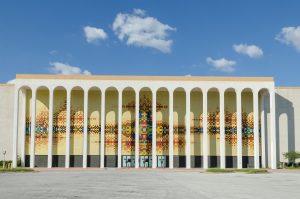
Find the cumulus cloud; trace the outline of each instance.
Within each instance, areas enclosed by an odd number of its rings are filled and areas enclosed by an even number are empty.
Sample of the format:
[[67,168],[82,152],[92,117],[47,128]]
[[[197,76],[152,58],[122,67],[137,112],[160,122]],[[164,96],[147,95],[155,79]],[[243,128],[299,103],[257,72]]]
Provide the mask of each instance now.
[[85,34],[86,40],[89,43],[94,43],[101,40],[105,40],[107,38],[107,34],[106,33],[103,29],[89,26],[85,26],[83,29]]
[[16,79],[12,79],[12,80],[7,81],[6,84],[14,84]]
[[87,70],[83,70],[78,67],[72,66],[71,65],[58,62],[50,62],[52,63],[48,63],[53,67],[49,68],[49,70],[50,72],[55,74],[66,75],[91,75],[91,73]]
[[263,50],[259,47],[255,45],[239,44],[235,44],[234,43],[233,48],[237,53],[249,56],[251,58],[258,58],[263,56]]
[[236,62],[231,60],[228,60],[224,58],[216,59],[214,59],[210,57],[209,56],[206,60],[207,63],[211,65],[216,69],[220,71],[227,72],[234,72],[235,70],[234,66],[236,65]]
[[286,27],[282,28],[280,33],[276,35],[275,39],[287,45],[291,45],[294,46],[300,53],[300,26],[296,27]]
[[137,15],[141,16],[145,16],[146,12],[147,11],[140,9],[136,9],[136,7],[133,11],[134,14]]
[[172,40],[168,38],[170,31],[175,31],[176,29],[172,27],[167,24],[164,24],[157,20],[156,18],[147,16],[144,10],[138,9],[134,9],[133,14],[125,13],[121,13],[117,14],[112,26],[114,32],[117,36],[120,41],[125,41],[127,45],[131,45],[141,47],[147,47],[156,49],[164,53],[168,53],[171,51],[171,47],[173,42]]

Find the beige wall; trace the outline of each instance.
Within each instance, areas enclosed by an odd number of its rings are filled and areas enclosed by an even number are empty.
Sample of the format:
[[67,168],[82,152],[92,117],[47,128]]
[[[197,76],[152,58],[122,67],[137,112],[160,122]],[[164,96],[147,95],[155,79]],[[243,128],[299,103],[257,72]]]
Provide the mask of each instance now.
[[[282,155],[282,153],[293,150],[300,151],[300,88],[290,88],[278,87],[276,90],[276,123],[277,132],[278,138],[277,147],[278,161],[285,161]],[[14,85],[0,85],[0,97],[1,101],[0,106],[0,161],[3,158],[2,151],[5,150],[7,151],[6,159],[11,159],[13,126],[13,109]],[[95,93],[91,93],[89,104],[89,114],[91,118],[93,114],[95,114],[96,121],[89,120],[90,124],[95,122],[95,125],[99,127],[100,123],[100,94]],[[174,128],[184,124],[184,117],[180,119],[176,117],[176,113],[181,112],[185,115],[185,107],[184,92],[181,97],[180,92],[174,95]],[[191,98],[192,102],[191,103],[192,111],[191,124],[196,126],[202,127],[201,120],[202,107],[197,104],[195,100],[201,97],[201,93],[194,93]],[[123,99],[123,124],[127,119],[130,124],[134,121],[134,111],[126,111],[124,106],[128,103],[134,102],[134,92],[124,94]],[[59,91],[54,94],[56,100],[54,100],[54,112],[58,111],[64,103],[65,91]],[[225,105],[227,108],[228,113],[233,114],[236,110],[233,108],[236,102],[232,100],[236,96],[232,95],[225,95]],[[192,154],[202,154],[201,148],[197,148],[201,142],[201,136],[192,135],[192,145],[196,143],[197,147],[193,146]],[[97,134],[94,139],[89,139],[90,145],[97,145],[97,149],[89,149],[89,154],[99,154],[99,135]],[[163,123],[168,123],[168,107],[166,110],[158,111],[157,119]],[[40,109],[47,109],[48,105],[47,98],[39,97],[39,93],[37,97],[40,101],[37,110],[37,116]],[[162,102],[163,105],[168,105],[168,99],[166,93],[158,93],[157,99]],[[27,110],[26,116],[30,118],[30,93],[28,93]],[[265,103],[267,115],[266,123],[269,125],[268,100]],[[250,118],[251,116],[252,109],[247,110],[243,102],[243,111],[248,113]],[[59,151],[63,154],[65,149],[64,142],[62,142],[61,150],[59,150],[55,153],[60,154]],[[181,154],[182,151],[175,147],[175,154]],[[243,97],[248,98],[250,104],[251,102],[251,96],[246,95]],[[132,155],[133,149],[129,149],[127,153]],[[57,145],[56,149],[59,149],[58,143],[54,140],[54,145]],[[235,154],[235,146],[232,146],[232,153]],[[43,154],[46,149],[41,149],[39,153]],[[82,101],[80,104],[78,111],[81,112]],[[27,142],[26,148],[27,150],[31,144]],[[213,110],[217,110],[217,106],[212,106]],[[179,104],[183,105],[181,110],[179,105]],[[199,114],[201,117],[196,120],[198,116]],[[111,106],[116,108],[116,104]],[[163,149],[162,154],[166,153]],[[39,150],[37,146],[37,155]],[[225,148],[229,149],[230,145]],[[95,107],[92,111],[91,107]],[[184,151],[184,146],[181,147]],[[268,150],[267,154],[271,153]],[[267,133],[269,130],[267,127]],[[127,116],[128,114],[132,116]]]
[[276,97],[276,102],[277,112],[276,116],[277,126],[277,133],[279,140],[277,148],[277,154],[280,158],[277,160],[283,161],[287,161],[283,157],[282,153],[289,151],[296,151],[300,152],[300,87],[289,87],[291,88],[283,87],[279,87],[275,89],[277,94]]
[[4,159],[3,158],[3,154],[2,153],[4,149],[6,152],[6,159],[11,160],[12,158],[12,142],[13,122],[13,114],[14,90],[14,86],[10,85],[0,85],[0,102],[1,100],[0,107],[0,160]]

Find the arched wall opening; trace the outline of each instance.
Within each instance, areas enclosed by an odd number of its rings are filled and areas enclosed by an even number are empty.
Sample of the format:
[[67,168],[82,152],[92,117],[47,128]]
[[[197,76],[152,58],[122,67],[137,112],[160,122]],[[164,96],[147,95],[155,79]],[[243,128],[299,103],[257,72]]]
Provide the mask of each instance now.
[[207,103],[208,101],[207,108],[207,123],[208,143],[208,167],[212,168],[219,167],[220,167],[220,99],[219,90],[216,88],[212,88],[208,90],[207,97]]
[[105,153],[104,160],[104,166],[107,167],[117,167],[118,163],[118,90],[114,87],[110,87],[106,89],[105,94],[105,134],[104,155]]
[[186,115],[186,93],[184,89],[182,88],[177,88],[174,90],[173,97],[173,125],[174,149],[173,164],[174,168],[182,168],[186,167],[186,153],[185,149],[186,141],[185,137],[186,131],[185,117]]
[[122,162],[121,166],[123,167],[127,167],[134,168],[135,166],[135,103],[136,105],[135,96],[135,92],[133,88],[129,87],[123,89],[122,96],[122,152],[122,156],[121,160]]
[[48,163],[48,154],[49,126],[49,90],[47,87],[41,86],[43,87],[39,87],[36,91],[36,102],[35,107],[36,105],[35,126],[35,166],[38,167],[47,167]]
[[203,165],[203,154],[202,150],[203,132],[203,94],[200,88],[193,88],[190,94],[190,100],[191,100],[190,104],[191,108],[190,113],[190,121],[191,127],[190,125],[191,143],[191,168],[201,168]]
[[147,168],[152,166],[152,98],[152,92],[150,88],[146,87],[141,89],[140,88],[139,95],[139,167],[143,168],[143,167]]
[[66,104],[67,92],[65,88],[60,86],[56,87],[53,91],[53,132],[52,161],[52,167],[65,167],[66,142]]
[[237,110],[236,93],[234,89],[230,88],[225,91],[224,96],[224,108],[225,128],[225,154],[226,168],[237,168]]
[[156,147],[157,163],[157,167],[160,168],[165,168],[169,167],[169,93],[167,88],[162,87],[157,90],[156,95]]
[[101,140],[100,138],[101,134],[101,96],[102,94],[99,88],[95,87],[93,87],[88,90],[88,120],[88,124],[87,149],[88,147],[87,154],[87,167],[100,167],[100,162],[101,146],[100,148]]
[[70,167],[82,167],[83,165],[83,137],[84,115],[84,108],[83,110],[84,102],[84,90],[80,87],[74,87],[71,91],[71,96],[70,103],[71,101],[70,114]]
[[242,167],[245,168],[254,168],[254,118],[253,109],[254,111],[253,98],[253,93],[251,89],[250,89],[245,88],[242,92],[241,96],[242,100],[242,157],[242,163],[243,161]]

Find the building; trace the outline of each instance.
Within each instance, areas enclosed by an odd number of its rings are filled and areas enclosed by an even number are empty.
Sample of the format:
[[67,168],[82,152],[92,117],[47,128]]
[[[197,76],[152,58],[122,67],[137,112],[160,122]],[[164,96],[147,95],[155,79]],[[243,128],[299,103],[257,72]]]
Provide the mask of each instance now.
[[13,167],[17,167],[17,159],[21,159],[21,165],[29,167],[101,167],[131,167],[174,168],[178,167],[191,168],[207,168],[211,167],[230,168],[275,168],[284,160],[281,153],[294,150],[300,151],[299,113],[300,109],[300,89],[275,87],[274,79],[270,77],[209,77],[165,76],[121,76],[37,75],[16,75],[15,84],[4,84],[0,86],[0,150],[7,152],[6,159],[13,159]]

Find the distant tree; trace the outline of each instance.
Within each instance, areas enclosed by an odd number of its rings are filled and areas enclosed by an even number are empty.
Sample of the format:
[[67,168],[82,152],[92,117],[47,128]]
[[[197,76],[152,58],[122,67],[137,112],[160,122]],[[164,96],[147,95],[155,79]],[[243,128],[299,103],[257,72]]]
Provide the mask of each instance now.
[[296,160],[300,158],[300,153],[295,151],[291,151],[289,152],[283,153],[284,157],[289,160],[287,161],[292,164],[293,168],[294,167]]

